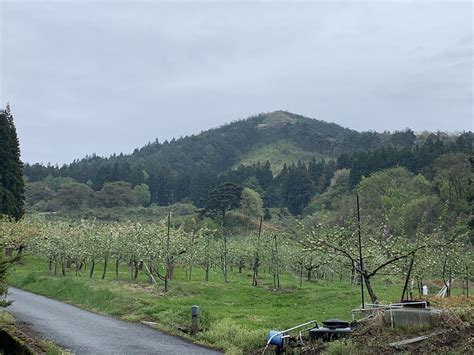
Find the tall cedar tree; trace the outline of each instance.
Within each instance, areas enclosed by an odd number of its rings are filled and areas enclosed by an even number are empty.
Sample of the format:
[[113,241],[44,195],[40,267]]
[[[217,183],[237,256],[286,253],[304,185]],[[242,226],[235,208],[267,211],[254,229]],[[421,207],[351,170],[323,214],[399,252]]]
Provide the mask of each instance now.
[[225,182],[220,184],[214,188],[209,192],[207,197],[205,201],[205,206],[201,213],[203,215],[217,213],[221,213],[223,222],[223,225],[225,225],[225,220],[226,212],[239,207],[240,203],[243,186],[230,182]]
[[23,164],[20,159],[20,155],[19,142],[9,105],[7,103],[6,110],[0,110],[0,215],[5,215],[18,220],[24,215],[24,202],[25,198],[24,193]]

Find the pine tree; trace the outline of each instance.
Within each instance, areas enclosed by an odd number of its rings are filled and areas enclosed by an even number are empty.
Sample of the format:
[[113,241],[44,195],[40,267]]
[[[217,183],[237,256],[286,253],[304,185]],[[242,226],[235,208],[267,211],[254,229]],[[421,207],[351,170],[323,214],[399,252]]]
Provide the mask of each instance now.
[[222,213],[222,222],[225,226],[225,220],[226,212],[230,210],[238,208],[240,204],[242,194],[243,186],[236,184],[232,182],[225,182],[218,185],[209,192],[205,201],[205,206],[203,211],[201,211],[202,214],[217,213]]
[[23,216],[24,212],[24,202],[25,198],[24,193],[23,164],[20,159],[20,155],[19,142],[9,105],[7,104],[5,111],[0,110],[0,215],[5,215],[13,218],[17,220]]

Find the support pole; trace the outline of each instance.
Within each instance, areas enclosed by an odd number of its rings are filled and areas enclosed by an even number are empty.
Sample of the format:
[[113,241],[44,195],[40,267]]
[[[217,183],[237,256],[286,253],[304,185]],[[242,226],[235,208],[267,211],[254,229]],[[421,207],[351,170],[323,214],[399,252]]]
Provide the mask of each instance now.
[[361,293],[361,297],[362,309],[366,308],[365,307],[364,294],[364,277],[363,273],[365,270],[363,260],[362,248],[361,239],[361,232],[360,213],[359,196],[360,195],[356,194],[357,208],[358,231],[358,242],[360,262],[360,275]]
[[414,254],[412,254],[412,256],[407,274],[403,290],[400,302],[404,302],[403,301],[405,297],[405,294],[407,290],[409,281],[411,274],[412,269],[414,261]]
[[469,298],[469,270],[467,264],[466,267],[466,297]]
[[164,281],[165,283],[164,288],[165,288],[164,292],[168,292],[169,287],[168,282],[169,284],[170,264],[171,260],[170,259],[170,235],[171,215],[171,211],[169,211],[167,221],[167,229],[166,250],[166,265]]

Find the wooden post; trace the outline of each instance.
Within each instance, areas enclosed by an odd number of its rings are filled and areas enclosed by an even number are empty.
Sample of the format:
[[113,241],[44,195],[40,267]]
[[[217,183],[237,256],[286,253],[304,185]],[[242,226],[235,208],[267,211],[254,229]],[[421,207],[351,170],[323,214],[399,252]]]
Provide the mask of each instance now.
[[362,309],[366,308],[365,307],[364,296],[364,277],[363,273],[365,270],[363,260],[362,250],[361,237],[360,213],[359,197],[358,193],[357,195],[356,193],[357,209],[358,231],[358,242],[360,262],[360,268],[361,272],[360,273],[361,293],[361,297]]
[[280,279],[279,260],[278,249],[277,238],[277,234],[274,235],[275,251],[275,261],[276,279],[276,288],[279,289],[280,287]]
[[170,210],[168,214],[167,225],[167,230],[166,251],[166,255],[167,253],[166,262],[166,267],[164,280],[164,284],[165,292],[168,292],[169,286],[168,287],[170,268],[170,230],[171,216],[171,212]]
[[225,222],[226,211],[225,208],[222,211],[223,218],[222,223],[222,229],[224,246],[223,255],[223,266],[222,264],[223,269],[224,279],[224,283],[228,283],[227,276],[227,267],[228,269],[227,260],[227,256],[228,252],[227,247],[227,236],[225,228],[226,227]]
[[408,286],[408,283],[410,278],[413,265],[414,261],[414,254],[412,254],[412,256],[409,267],[406,277],[406,278],[403,290],[400,302],[404,302],[403,301],[405,297],[405,294],[407,290]]
[[466,297],[469,298],[469,272],[467,264],[466,267]]
[[200,310],[199,306],[195,305],[191,306],[191,317],[192,315],[191,322],[191,335],[195,335],[199,330],[199,318]]
[[262,229],[263,218],[264,217],[260,216],[260,220],[258,233],[257,240],[257,247],[255,252],[253,270],[252,286],[257,286],[258,269],[260,264],[259,254],[260,242],[261,233]]
[[451,297],[451,292],[453,280],[452,282],[452,273],[450,268],[449,272],[448,281],[447,293],[447,297]]

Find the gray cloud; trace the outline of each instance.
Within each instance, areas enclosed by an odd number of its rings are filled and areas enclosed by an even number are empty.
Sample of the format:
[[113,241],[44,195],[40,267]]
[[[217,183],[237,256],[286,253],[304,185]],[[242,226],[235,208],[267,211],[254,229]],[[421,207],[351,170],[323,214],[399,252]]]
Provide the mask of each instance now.
[[102,155],[130,151],[157,137],[162,140],[193,133],[257,113],[282,109],[333,122],[359,130],[392,130],[410,127],[416,130],[472,130],[472,4],[468,2],[338,2],[275,3],[203,2],[198,3],[85,1],[45,2],[5,1],[1,2],[1,79],[0,104],[11,103],[21,141],[24,160],[63,163],[95,152]]

